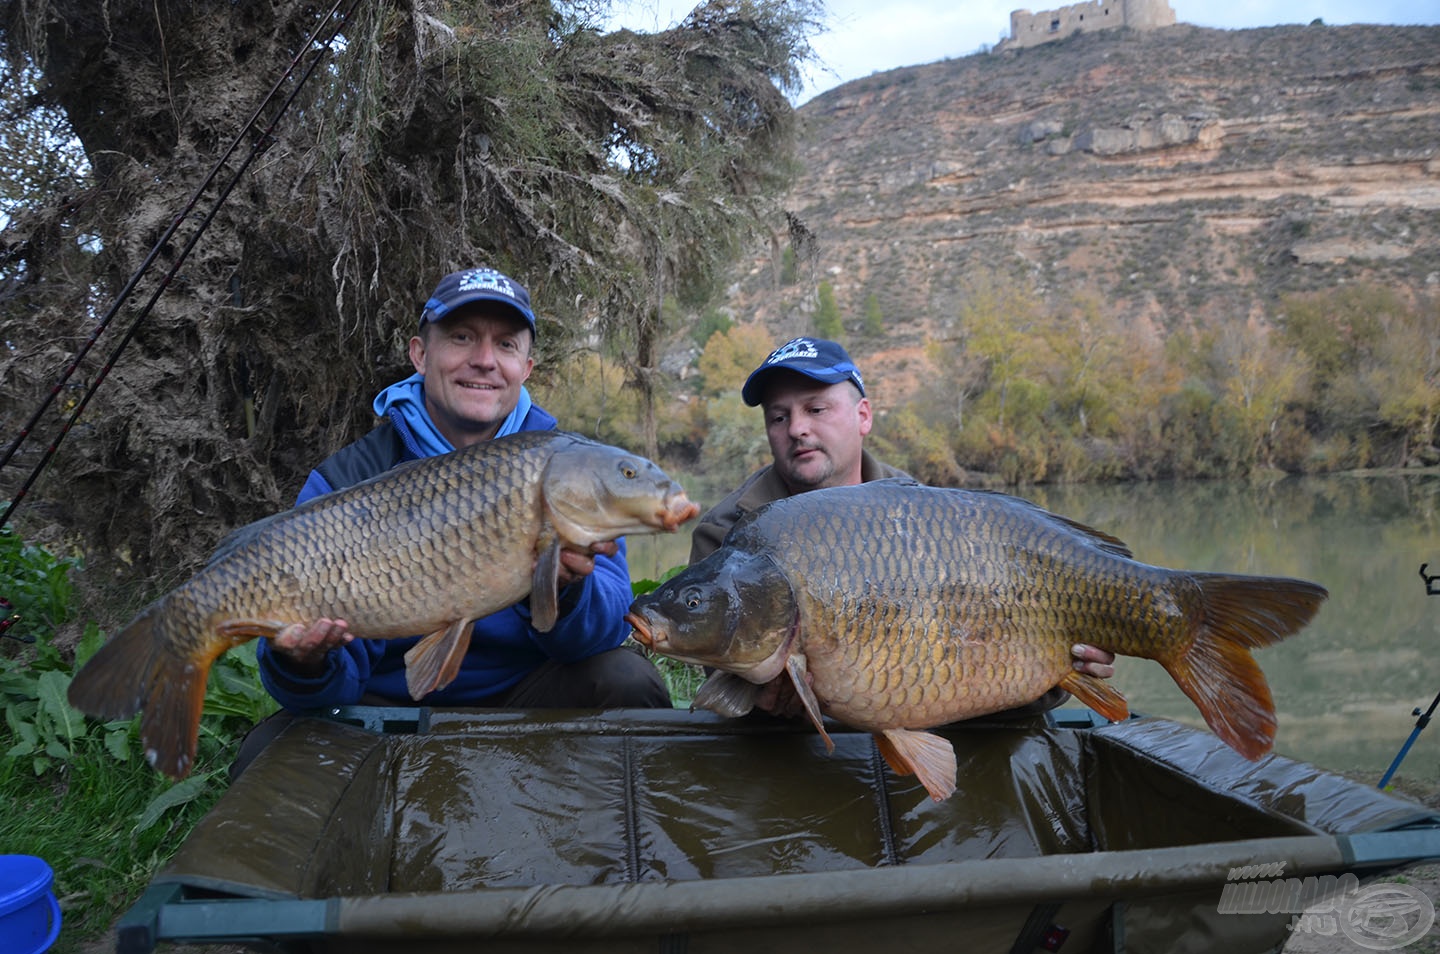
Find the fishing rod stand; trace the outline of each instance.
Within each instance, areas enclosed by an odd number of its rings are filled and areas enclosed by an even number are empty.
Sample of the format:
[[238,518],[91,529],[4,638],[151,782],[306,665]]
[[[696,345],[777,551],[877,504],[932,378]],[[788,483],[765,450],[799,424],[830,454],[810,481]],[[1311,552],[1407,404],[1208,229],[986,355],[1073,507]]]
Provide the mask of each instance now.
[[[1438,693],[1427,709],[1423,711],[1418,707],[1413,709],[1412,716],[1417,717],[1415,727],[1376,786],[1383,790],[1389,783],[1399,766],[1422,731],[1430,722],[1437,708],[1440,708],[1440,695]],[[1419,575],[1426,585],[1426,595],[1440,595],[1440,574],[1427,576],[1428,562],[1419,567]]]

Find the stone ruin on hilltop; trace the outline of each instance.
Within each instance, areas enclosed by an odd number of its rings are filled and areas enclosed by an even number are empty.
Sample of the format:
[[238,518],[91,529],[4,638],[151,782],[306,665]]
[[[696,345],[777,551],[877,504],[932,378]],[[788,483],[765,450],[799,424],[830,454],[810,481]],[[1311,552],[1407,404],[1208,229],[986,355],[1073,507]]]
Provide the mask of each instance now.
[[1094,0],[1061,7],[1055,10],[1033,13],[1026,9],[1012,10],[1010,36],[1000,43],[996,51],[1032,47],[1061,39],[1081,31],[1113,29],[1123,27],[1145,30],[1175,25],[1177,16],[1167,0]]

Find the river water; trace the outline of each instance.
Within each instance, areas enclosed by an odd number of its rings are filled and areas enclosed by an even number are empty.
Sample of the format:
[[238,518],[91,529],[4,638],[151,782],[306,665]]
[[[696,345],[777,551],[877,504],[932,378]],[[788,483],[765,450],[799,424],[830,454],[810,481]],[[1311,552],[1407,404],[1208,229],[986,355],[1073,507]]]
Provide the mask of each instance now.
[[[1379,775],[1390,765],[1417,722],[1411,710],[1427,708],[1440,690],[1440,595],[1428,595],[1419,567],[1440,576],[1440,474],[1366,474],[1238,482],[1168,482],[1031,487],[1020,494],[1049,509],[1122,539],[1143,562],[1175,568],[1297,577],[1322,583],[1332,594],[1314,621],[1298,635],[1256,654],[1273,690],[1279,720],[1275,752],[1334,770]],[[1195,708],[1156,662],[1122,657],[1113,684],[1128,697],[1132,710],[1203,726]],[[688,532],[676,536],[630,540],[632,576],[651,579],[688,558]],[[1399,769],[1398,778],[1440,782],[1440,720],[1419,735]]]

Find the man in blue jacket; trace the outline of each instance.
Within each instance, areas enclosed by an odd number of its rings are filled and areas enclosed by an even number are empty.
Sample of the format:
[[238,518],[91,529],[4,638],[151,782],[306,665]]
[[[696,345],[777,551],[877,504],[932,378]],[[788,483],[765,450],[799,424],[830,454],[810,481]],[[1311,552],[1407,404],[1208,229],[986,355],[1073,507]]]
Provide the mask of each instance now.
[[[524,384],[533,369],[532,347],[537,326],[526,289],[494,269],[474,268],[446,275],[427,302],[408,352],[416,374],[381,391],[373,404],[382,424],[316,466],[298,495],[298,503],[383,473],[401,462],[440,454],[519,431],[555,429],[556,419],[533,402]],[[621,646],[630,630],[622,618],[632,599],[624,540],[596,544],[590,553],[562,552],[560,616],[550,633],[538,633],[531,625],[526,601],[476,621],[470,646],[455,680],[419,701],[423,705],[501,707],[669,707],[671,702],[662,678],[647,658]],[[286,709],[301,710],[349,704],[415,704],[406,691],[403,654],[421,637],[378,640],[355,638],[343,620],[321,619],[306,627],[293,626],[275,639],[257,641],[261,677],[267,689]]]

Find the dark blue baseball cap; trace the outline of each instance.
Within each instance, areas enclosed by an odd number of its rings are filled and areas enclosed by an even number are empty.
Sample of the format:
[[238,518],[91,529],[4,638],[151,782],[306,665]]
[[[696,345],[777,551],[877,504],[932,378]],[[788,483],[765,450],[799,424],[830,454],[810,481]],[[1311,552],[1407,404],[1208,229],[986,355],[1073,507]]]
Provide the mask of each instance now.
[[421,318],[421,328],[426,322],[441,320],[461,306],[480,301],[494,301],[511,307],[526,321],[533,335],[536,329],[536,320],[530,304],[530,295],[524,287],[499,271],[482,267],[458,271],[445,276],[439,283],[424,307]]
[[742,399],[747,406],[758,406],[762,401],[766,377],[772,372],[782,370],[793,371],[825,384],[833,384],[849,380],[865,397],[865,389],[861,373],[844,348],[836,342],[818,338],[801,337],[792,339],[770,353],[757,369],[750,374],[742,389]]

